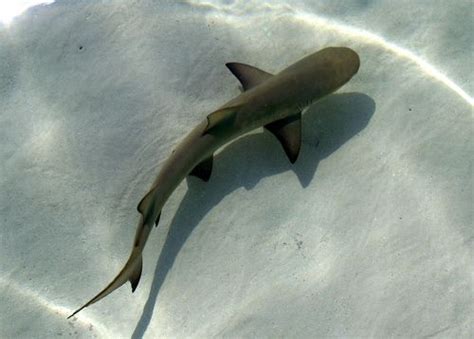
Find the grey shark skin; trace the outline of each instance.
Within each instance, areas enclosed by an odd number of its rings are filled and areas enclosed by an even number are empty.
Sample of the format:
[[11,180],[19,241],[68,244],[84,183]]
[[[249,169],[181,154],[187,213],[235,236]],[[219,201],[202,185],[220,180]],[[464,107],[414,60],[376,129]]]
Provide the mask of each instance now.
[[346,47],[328,47],[304,58],[275,75],[270,74],[255,67],[238,63],[225,64],[241,82],[243,91],[240,95],[231,100],[209,115],[191,131],[177,147],[166,161],[151,188],[140,202],[137,208],[141,216],[138,225],[130,257],[123,268],[111,283],[92,299],[68,317],[70,318],[86,307],[98,301],[128,281],[130,281],[133,293],[137,286],[142,272],[142,253],[151,229],[158,223],[162,207],[178,185],[189,174],[197,176],[205,181],[209,179],[212,168],[213,153],[222,146],[243,134],[263,126],[278,138],[291,162],[295,162],[299,152],[301,141],[301,114],[303,109],[313,102],[333,92],[350,80],[358,71],[360,63],[357,53]]

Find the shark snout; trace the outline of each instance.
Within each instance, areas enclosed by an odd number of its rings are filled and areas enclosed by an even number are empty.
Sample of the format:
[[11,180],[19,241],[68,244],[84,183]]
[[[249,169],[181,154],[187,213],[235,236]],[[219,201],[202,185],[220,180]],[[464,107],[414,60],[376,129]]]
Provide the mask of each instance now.
[[353,50],[349,48],[345,48],[346,50],[346,54],[347,62],[349,66],[351,74],[351,76],[352,76],[358,72],[360,65],[360,59],[358,54]]
[[337,53],[335,53],[334,69],[335,73],[334,80],[337,84],[336,88],[338,88],[346,83],[358,72],[360,65],[360,59],[358,54],[353,50],[349,48],[345,47],[337,47]]
[[341,79],[345,82],[349,80],[353,75],[357,73],[360,66],[360,59],[357,53],[353,50],[349,48],[345,47],[335,47],[333,53],[334,61],[337,69],[338,67],[340,76],[341,74]]

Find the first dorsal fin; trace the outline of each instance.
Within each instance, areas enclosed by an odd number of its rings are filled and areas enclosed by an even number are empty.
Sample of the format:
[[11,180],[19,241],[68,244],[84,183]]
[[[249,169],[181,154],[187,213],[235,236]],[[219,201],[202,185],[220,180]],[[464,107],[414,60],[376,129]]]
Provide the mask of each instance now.
[[289,159],[291,163],[294,163],[298,157],[301,145],[301,111],[296,114],[288,117],[271,123],[266,125],[265,128],[275,135],[280,142],[283,147],[285,152]]
[[233,63],[226,63],[227,68],[236,76],[242,85],[244,91],[245,91],[258,85],[273,76],[273,75],[269,73],[250,65],[239,63],[231,62]]

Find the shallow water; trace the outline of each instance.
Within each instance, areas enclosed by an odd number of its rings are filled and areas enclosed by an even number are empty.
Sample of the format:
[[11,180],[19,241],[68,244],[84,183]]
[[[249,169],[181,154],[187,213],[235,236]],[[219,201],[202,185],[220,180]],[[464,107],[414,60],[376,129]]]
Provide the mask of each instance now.
[[[472,333],[472,266],[473,42],[472,3],[468,1],[331,1],[167,1],[101,2],[64,0],[31,9],[0,29],[0,226],[0,337],[239,337],[469,337]],[[326,46],[347,46],[357,51],[362,62],[358,74],[335,94],[309,107],[303,118],[303,145],[297,162],[291,166],[277,141],[269,133],[259,130],[227,146],[215,157],[213,175],[207,184],[192,177],[183,183],[165,206],[159,227],[153,230],[144,254],[144,269],[138,289],[132,295],[127,285],[68,321],[65,317],[105,286],[119,270],[129,254],[138,218],[136,206],[177,142],[210,112],[239,93],[238,83],[223,65],[231,61],[248,63],[273,73]]]

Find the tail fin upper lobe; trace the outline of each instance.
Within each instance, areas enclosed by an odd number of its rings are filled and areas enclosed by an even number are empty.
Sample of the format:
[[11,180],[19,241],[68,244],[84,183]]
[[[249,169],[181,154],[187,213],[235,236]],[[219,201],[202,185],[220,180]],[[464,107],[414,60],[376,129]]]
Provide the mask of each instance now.
[[141,276],[142,268],[142,257],[141,252],[133,250],[127,262],[123,268],[120,272],[114,279],[112,282],[93,298],[81,307],[72,313],[68,318],[68,319],[72,317],[83,309],[93,304],[106,296],[121,286],[128,281],[130,281],[132,288],[132,292],[134,292],[139,282]]

